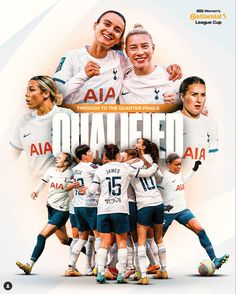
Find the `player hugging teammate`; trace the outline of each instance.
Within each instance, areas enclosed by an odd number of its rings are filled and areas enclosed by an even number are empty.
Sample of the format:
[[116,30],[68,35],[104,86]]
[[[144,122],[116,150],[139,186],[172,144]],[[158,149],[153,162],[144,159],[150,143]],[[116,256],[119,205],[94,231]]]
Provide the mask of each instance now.
[[[184,184],[198,169],[201,164],[200,160],[196,161],[189,175],[184,176],[180,173],[181,159],[177,154],[170,154],[167,159],[168,170],[162,173],[158,168],[159,150],[156,144],[145,138],[139,138],[133,149],[127,149],[120,153],[119,146],[112,144],[105,145],[100,165],[94,164],[93,153],[88,145],[78,146],[75,150],[76,159],[73,160],[77,163],[72,169],[69,169],[73,161],[71,156],[66,153],[60,153],[56,160],[55,167],[50,167],[31,196],[35,200],[45,183],[49,183],[49,191],[47,204],[48,210],[48,222],[37,238],[37,242],[30,259],[28,263],[17,262],[18,267],[23,270],[26,274],[30,274],[33,266],[43,251],[46,240],[49,236],[55,233],[63,244],[70,245],[69,264],[64,276],[80,276],[81,274],[76,268],[76,262],[83,248],[87,247],[86,275],[96,275],[97,283],[105,283],[107,279],[116,279],[117,283],[127,283],[127,278],[132,278],[142,285],[148,285],[147,273],[153,273],[153,279],[168,279],[165,245],[163,241],[163,236],[174,219],[189,228],[198,235],[200,242],[217,269],[228,259],[228,255],[217,258],[211,243],[205,231],[188,208],[184,196]],[[69,217],[69,190],[73,190],[73,199],[70,205],[70,211],[74,213],[75,222],[71,222],[79,233],[73,239],[68,237],[65,228],[65,224]],[[147,269],[147,256],[150,264]],[[95,261],[91,260],[95,254]]]
[[[129,276],[143,286],[149,283],[147,274],[153,274],[153,279],[168,279],[166,248],[162,238],[174,219],[193,231],[198,237],[201,244],[217,269],[228,259],[228,255],[217,258],[208,236],[186,204],[184,192],[186,181],[196,172],[203,161],[218,151],[215,125],[208,117],[201,115],[205,102],[205,82],[197,77],[191,77],[182,81],[178,98],[173,83],[169,81],[182,78],[181,69],[174,64],[164,69],[154,64],[152,58],[155,47],[150,34],[139,25],[126,37],[126,51],[129,59],[119,50],[122,46],[126,22],[124,16],[115,11],[106,11],[98,18],[94,25],[94,39],[92,45],[78,50],[72,50],[63,56],[54,77],[54,82],[49,76],[36,76],[29,80],[26,95],[26,103],[31,112],[24,115],[17,127],[11,143],[18,155],[24,150],[32,170],[42,176],[42,180],[32,193],[32,198],[36,199],[44,184],[49,184],[47,205],[48,213],[48,222],[37,237],[37,241],[30,259],[27,263],[17,262],[17,266],[27,274],[31,273],[33,267],[45,248],[46,239],[55,233],[63,245],[70,245],[69,260],[64,276],[82,276],[75,266],[80,255],[86,249],[86,275],[96,275],[97,283],[104,283],[109,279],[116,279],[117,283],[126,283]],[[138,139],[134,148],[125,150],[121,154],[118,146],[110,143],[105,145],[100,165],[95,164],[92,150],[94,146],[80,145],[75,150],[76,159],[66,152],[59,153],[55,161],[52,150],[52,119],[55,113],[72,112],[65,108],[57,107],[61,101],[55,82],[64,97],[63,103],[87,103],[91,104],[114,103],[120,98],[120,103],[177,103],[181,97],[184,109],[178,114],[184,116],[184,160],[189,159],[193,167],[189,175],[183,176],[181,172],[181,157],[176,154],[170,154],[167,158],[167,171],[158,169],[159,158],[159,150],[157,145],[145,138]],[[70,216],[73,238],[68,237],[65,225]],[[73,195],[71,203],[69,193],[72,189]],[[147,268],[147,258],[150,264]]]

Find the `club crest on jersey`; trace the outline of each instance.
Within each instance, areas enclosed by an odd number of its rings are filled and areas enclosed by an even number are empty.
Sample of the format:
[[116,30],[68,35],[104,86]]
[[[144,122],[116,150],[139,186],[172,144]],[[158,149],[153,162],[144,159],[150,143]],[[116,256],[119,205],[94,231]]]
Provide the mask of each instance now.
[[114,74],[113,79],[116,80],[117,80],[117,75],[116,77],[117,72],[118,71],[113,68],[113,76]]
[[48,142],[43,143],[45,144],[41,143],[35,144],[31,144],[30,149],[30,156],[37,155],[44,155],[48,153],[53,153],[51,144]]
[[109,99],[114,99],[115,97],[115,91],[113,87],[109,87],[107,91],[105,89],[101,88],[100,87],[99,92],[97,96],[95,92],[93,89],[88,89],[88,90],[85,96],[84,101],[84,102],[88,102],[86,101],[91,100],[95,102],[104,102],[108,100]]
[[62,183],[56,183],[52,182],[50,186],[50,188],[59,189],[63,189],[64,188]]
[[205,148],[194,148],[188,147],[184,153],[183,158],[183,159],[188,158],[190,158],[194,160],[205,160]]
[[158,100],[159,99],[159,95],[158,97],[160,90],[157,90],[155,87],[154,91],[156,95],[155,96],[155,100]]

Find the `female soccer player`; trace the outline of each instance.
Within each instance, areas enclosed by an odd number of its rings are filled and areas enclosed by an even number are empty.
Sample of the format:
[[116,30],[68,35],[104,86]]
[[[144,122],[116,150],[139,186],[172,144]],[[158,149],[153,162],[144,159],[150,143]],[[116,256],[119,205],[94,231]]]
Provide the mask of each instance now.
[[[97,251],[100,245],[100,240],[99,235],[97,231],[97,211],[98,193],[85,197],[84,195],[80,194],[78,189],[73,189],[74,197],[74,208],[76,223],[78,229],[80,233],[79,238],[73,247],[70,253],[69,262],[68,268],[65,273],[66,276],[77,276],[76,263],[83,247],[86,243],[89,235],[89,231],[92,230],[95,237],[95,251]],[[84,144],[79,146],[75,150],[75,155],[79,162],[72,170],[73,172],[73,180],[82,186],[90,187],[92,183],[95,172],[98,167],[97,165],[93,164],[93,153],[88,145]],[[92,270],[90,268],[90,273]]]
[[200,243],[205,250],[212,261],[214,262],[216,269],[218,269],[226,262],[230,255],[225,254],[224,256],[217,258],[212,245],[204,229],[193,214],[187,207],[184,195],[184,185],[198,169],[201,164],[201,161],[196,161],[193,168],[191,172],[184,177],[181,173],[181,168],[182,160],[177,154],[173,153],[168,156],[166,161],[169,170],[164,172],[162,182],[158,186],[161,190],[165,206],[164,222],[163,231],[163,235],[165,234],[168,228],[175,219],[178,222],[194,232],[198,236]]
[[[177,103],[179,100],[176,94],[178,91],[175,84],[169,78],[167,71],[163,67],[153,64],[153,56],[155,48],[151,35],[140,25],[138,24],[127,34],[125,42],[127,55],[133,67],[133,71],[127,73],[123,82],[122,89],[119,99],[121,104],[125,103],[138,104],[152,104],[156,103],[160,104],[167,103]],[[179,78],[181,78],[181,69]]]
[[[94,25],[94,39],[92,45],[84,47],[78,50],[72,50],[63,55],[54,76],[55,81],[64,98],[62,102],[68,104],[83,103],[97,104],[110,103],[116,103],[116,100],[119,95],[124,75],[131,66],[128,60],[120,49],[122,49],[123,37],[126,25],[126,21],[123,15],[116,11],[110,10],[103,13],[97,20]],[[171,78],[179,78],[180,68],[176,65],[170,65],[167,70]]]
[[26,93],[26,101],[28,108],[33,111],[24,115],[20,121],[10,142],[18,156],[20,155],[21,151],[25,151],[29,164],[30,169],[34,174],[42,176],[49,167],[53,165],[55,159],[52,152],[52,121],[53,115],[60,112],[71,113],[71,110],[63,108],[59,108],[56,104],[60,104],[61,96],[52,78],[48,76],[35,76],[29,80]]
[[56,159],[55,167],[49,168],[42,179],[40,183],[36,188],[34,192],[32,192],[31,197],[35,200],[38,196],[39,193],[43,188],[46,182],[49,186],[48,198],[47,202],[48,216],[48,222],[37,237],[37,242],[32,254],[29,262],[25,264],[18,261],[16,262],[17,266],[25,272],[25,274],[30,274],[33,267],[35,263],[43,252],[45,246],[46,240],[50,236],[55,233],[61,242],[63,244],[69,246],[72,240],[67,234],[65,225],[69,217],[69,192],[72,188],[77,187],[78,183],[71,183],[72,177],[72,171],[67,168],[73,163],[73,158],[70,154],[66,153],[60,153]]
[[196,76],[192,76],[187,78],[181,83],[179,91],[180,98],[183,100],[183,107],[182,112],[184,120],[184,128],[183,132],[184,146],[185,148],[184,152],[183,159],[188,159],[191,161],[199,160],[204,161],[208,158],[212,157],[218,150],[218,143],[217,130],[216,123],[212,119],[205,115],[202,115],[201,113],[204,107],[206,100],[206,86],[204,80]]
[[[127,232],[129,232],[129,210],[127,193],[127,189],[131,178],[138,177],[151,176],[157,170],[157,165],[155,164],[148,169],[142,170],[133,168],[125,163],[121,163],[121,157],[118,146],[113,144],[104,145],[104,154],[109,162],[107,163],[97,169],[93,182],[93,185],[88,189],[87,194],[94,194],[100,186],[101,192],[98,203],[97,229],[100,234],[101,240],[101,245],[97,253],[98,271],[97,282],[101,283],[105,283],[105,265],[108,249],[112,241],[112,232],[115,232],[118,249],[118,269],[119,273],[117,279],[117,283],[125,283],[124,274],[126,268],[127,254],[126,242],[127,236]],[[86,191],[86,187],[84,188],[80,188],[81,192]]]
[[[155,237],[155,241],[157,245],[158,249],[158,253],[160,260],[161,267],[158,278],[167,279],[168,277],[166,265],[166,252],[164,244],[162,238],[162,232],[164,216],[164,207],[162,198],[160,193],[157,188],[156,179],[153,175],[150,177],[145,177],[137,179],[132,179],[131,184],[135,191],[136,196],[137,208],[137,223],[138,245],[138,262],[141,274],[141,279],[140,277],[139,283],[144,285],[148,284],[148,281],[146,273],[147,272],[146,259],[146,242],[148,230],[153,227]],[[150,165],[154,160],[156,164],[159,159],[159,151],[157,145],[153,143],[149,140],[144,138],[140,138],[137,142],[136,146],[141,154],[146,160]]]

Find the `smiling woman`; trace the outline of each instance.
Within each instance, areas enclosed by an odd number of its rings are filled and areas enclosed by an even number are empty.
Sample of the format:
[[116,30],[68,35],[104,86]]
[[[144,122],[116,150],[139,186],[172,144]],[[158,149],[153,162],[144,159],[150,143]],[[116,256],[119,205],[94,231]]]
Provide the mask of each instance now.
[[94,31],[94,39],[91,46],[87,46],[77,50],[72,50],[64,54],[54,76],[54,79],[59,89],[63,95],[63,103],[71,104],[80,103],[116,103],[116,98],[118,97],[123,79],[123,74],[129,67],[128,61],[121,50],[122,46],[122,40],[126,25],[126,21],[123,15],[116,11],[110,10],[105,12],[98,18],[93,27]]
[[21,119],[16,128],[10,143],[14,148],[18,157],[23,149],[26,154],[31,172],[41,175],[45,172],[47,168],[53,164],[54,158],[52,148],[52,119],[54,114],[59,112],[72,113],[70,109],[59,108],[56,104],[60,104],[61,96],[52,78],[48,76],[36,76],[31,78],[28,84],[25,96],[26,96],[26,102],[28,107],[32,112],[25,114]]
[[181,75],[174,77],[173,81],[171,81],[169,78],[169,74],[166,69],[153,63],[153,56],[155,48],[152,37],[149,32],[144,29],[140,24],[136,24],[126,37],[125,43],[127,56],[128,56],[130,61],[133,66],[133,70],[127,73],[123,82],[122,90],[119,98],[121,104],[154,104],[173,103],[177,103],[179,100],[176,94],[178,90],[176,86],[173,82],[176,79],[182,76],[180,68],[178,69]]
[[[63,55],[54,75],[54,79],[60,91],[63,95],[63,104],[74,104],[79,103],[98,104],[102,104],[106,103],[111,104],[115,103],[120,93],[122,85],[124,74],[130,70],[131,65],[128,59],[122,52],[124,42],[123,37],[126,25],[126,21],[123,15],[116,11],[110,10],[105,12],[98,18],[93,27],[94,31],[94,38],[91,46],[86,46],[78,50],[71,50]],[[181,71],[179,66],[173,65],[167,68],[171,79],[181,78]]]

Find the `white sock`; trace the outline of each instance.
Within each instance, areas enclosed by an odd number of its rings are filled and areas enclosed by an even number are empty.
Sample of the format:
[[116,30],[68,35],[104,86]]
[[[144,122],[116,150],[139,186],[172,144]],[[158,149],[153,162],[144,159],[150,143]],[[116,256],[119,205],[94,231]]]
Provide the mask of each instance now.
[[101,238],[99,237],[98,236],[95,240],[95,265],[97,268],[97,253],[100,247],[101,243]]
[[91,266],[93,269],[96,265],[95,260],[95,254],[96,256],[95,251],[96,250],[93,250],[91,258]]
[[144,246],[138,246],[138,260],[141,273],[142,278],[146,277],[147,276],[146,273],[147,268],[146,261],[146,247]]
[[87,261],[86,259],[87,264],[86,266],[90,268],[91,268],[91,261],[94,249],[95,238],[94,236],[90,236],[89,234],[88,240],[86,244],[86,255]]
[[157,263],[154,255],[150,245],[147,241],[146,243],[146,254],[149,260],[149,263],[152,265],[156,265]]
[[80,254],[81,250],[86,243],[88,241],[86,240],[79,239],[74,245],[71,251],[69,258],[69,266],[75,267],[77,261]]
[[119,274],[124,274],[125,270],[126,270],[127,258],[127,248],[119,248],[118,251],[118,262],[117,267]]
[[166,249],[164,243],[160,243],[162,244],[158,244],[159,259],[160,259],[161,270],[162,272],[166,271],[167,264],[166,261]]
[[134,252],[135,260],[135,267],[137,272],[140,272],[140,269],[138,255],[138,244],[139,243],[135,242]]
[[118,248],[116,243],[114,243],[112,247],[111,247],[109,251],[110,257],[109,264],[112,268],[116,268],[117,263],[118,261],[118,257],[117,252],[118,254]]
[[134,269],[134,250],[133,241],[131,236],[128,236],[127,241],[127,269]]
[[155,238],[147,238],[147,241],[150,246],[151,249],[153,254],[156,261],[156,264],[159,264],[160,263],[159,259],[158,248],[157,244],[154,239]]
[[28,262],[26,263],[29,264],[31,268],[32,268],[35,263],[33,260],[31,260]]
[[70,252],[71,252],[73,247],[77,242],[79,239],[80,238],[73,238],[73,239],[70,245]]
[[98,273],[100,273],[104,275],[105,271],[105,266],[107,254],[107,249],[101,248],[99,248],[97,252],[97,261]]

